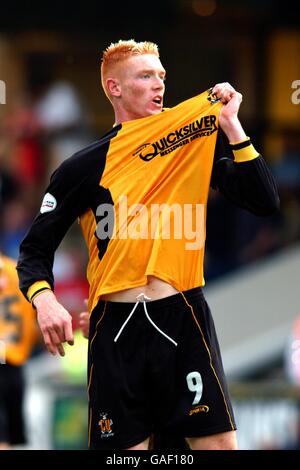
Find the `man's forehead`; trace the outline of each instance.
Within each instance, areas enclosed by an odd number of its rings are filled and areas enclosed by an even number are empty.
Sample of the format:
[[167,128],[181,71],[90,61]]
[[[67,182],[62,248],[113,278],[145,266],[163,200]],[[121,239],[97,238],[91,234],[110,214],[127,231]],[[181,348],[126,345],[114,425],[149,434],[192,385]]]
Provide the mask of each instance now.
[[142,55],[137,55],[130,57],[124,61],[124,68],[128,68],[136,70],[138,69],[143,70],[148,70],[153,69],[165,72],[165,70],[161,63],[160,58],[153,54],[144,54]]

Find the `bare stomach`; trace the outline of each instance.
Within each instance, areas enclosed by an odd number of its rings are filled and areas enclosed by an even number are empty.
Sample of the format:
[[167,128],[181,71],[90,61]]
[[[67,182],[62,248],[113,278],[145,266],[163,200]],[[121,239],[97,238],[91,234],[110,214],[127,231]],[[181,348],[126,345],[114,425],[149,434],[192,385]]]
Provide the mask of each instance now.
[[136,302],[136,298],[139,294],[143,293],[152,300],[155,300],[170,296],[178,293],[178,290],[166,282],[160,279],[153,276],[148,276],[148,282],[146,285],[134,288],[132,288],[120,291],[114,293],[106,294],[100,297],[104,300],[119,302]]

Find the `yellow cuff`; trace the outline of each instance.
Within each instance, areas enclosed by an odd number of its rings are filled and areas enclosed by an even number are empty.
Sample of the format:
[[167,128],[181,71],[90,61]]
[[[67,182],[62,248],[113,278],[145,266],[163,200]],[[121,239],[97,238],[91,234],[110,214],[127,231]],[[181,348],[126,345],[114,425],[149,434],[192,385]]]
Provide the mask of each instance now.
[[254,146],[252,144],[248,146],[237,150],[233,150],[234,157],[234,161],[239,163],[242,162],[250,161],[258,157],[259,153],[255,150]]
[[47,289],[52,290],[50,285],[47,281],[41,280],[43,281],[38,281],[31,285],[28,290],[27,293],[27,297],[30,302],[32,302],[34,296],[40,292],[40,291],[45,290]]

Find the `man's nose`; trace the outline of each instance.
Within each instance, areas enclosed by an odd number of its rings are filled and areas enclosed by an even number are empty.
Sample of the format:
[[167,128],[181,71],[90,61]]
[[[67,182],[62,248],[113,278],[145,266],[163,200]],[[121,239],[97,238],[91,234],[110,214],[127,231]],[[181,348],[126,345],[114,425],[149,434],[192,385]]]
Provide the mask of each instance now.
[[159,77],[155,77],[154,79],[153,86],[156,89],[164,89],[164,83],[163,79]]

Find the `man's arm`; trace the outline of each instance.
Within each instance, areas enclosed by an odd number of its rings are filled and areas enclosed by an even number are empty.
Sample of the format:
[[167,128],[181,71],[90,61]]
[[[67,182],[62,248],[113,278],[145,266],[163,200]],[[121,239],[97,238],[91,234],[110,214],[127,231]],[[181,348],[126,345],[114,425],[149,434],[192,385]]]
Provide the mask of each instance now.
[[27,299],[36,307],[38,320],[48,351],[54,354],[58,353],[64,356],[63,341],[73,342],[72,323],[72,317],[57,300],[54,294],[53,264],[55,251],[68,230],[78,216],[82,214],[91,204],[90,200],[93,188],[99,187],[99,183],[104,166],[101,162],[98,147],[87,153],[81,152],[66,160],[54,173],[46,192],[40,211],[20,246],[20,253],[17,266],[20,288]]
[[233,203],[257,215],[261,216],[270,215],[279,210],[279,198],[276,185],[274,178],[262,156],[255,150],[250,140],[245,133],[238,118],[238,113],[242,98],[241,94],[236,92],[229,84],[219,84],[214,87],[213,91],[217,96],[221,98],[223,105],[220,112],[219,121],[220,128],[218,133],[213,171],[211,181],[211,185],[214,189],[218,189]]
[[53,269],[54,255],[56,250],[67,231],[86,206],[84,195],[85,178],[80,175],[72,158],[65,161],[54,173],[44,196],[40,211],[20,246],[20,252],[17,267],[20,289],[37,310],[37,319],[44,338],[45,345],[50,353],[64,355],[63,342],[67,341],[73,345],[72,320],[71,316],[57,300],[52,290],[54,289]]

